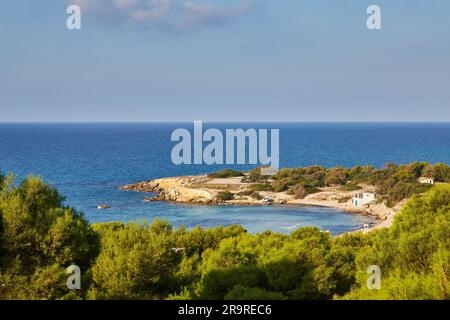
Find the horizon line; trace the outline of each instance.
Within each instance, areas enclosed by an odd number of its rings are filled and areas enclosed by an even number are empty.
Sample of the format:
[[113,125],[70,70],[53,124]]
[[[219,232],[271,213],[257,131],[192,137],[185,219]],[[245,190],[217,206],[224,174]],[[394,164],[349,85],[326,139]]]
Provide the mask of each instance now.
[[204,123],[214,123],[223,124],[227,123],[260,124],[272,123],[289,124],[450,124],[450,120],[441,121],[443,120],[407,121],[409,120],[403,121],[241,121],[243,120],[235,121],[220,121],[198,120],[185,120],[181,121],[0,121],[0,124],[168,124],[191,123],[195,121],[201,121]]

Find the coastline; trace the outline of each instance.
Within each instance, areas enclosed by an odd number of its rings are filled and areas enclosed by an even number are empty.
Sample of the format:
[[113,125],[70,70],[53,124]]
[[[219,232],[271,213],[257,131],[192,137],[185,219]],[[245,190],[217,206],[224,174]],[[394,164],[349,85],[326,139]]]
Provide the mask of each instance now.
[[[389,227],[392,223],[394,215],[404,206],[405,200],[401,202],[392,208],[388,208],[384,203],[373,202],[361,207],[355,207],[352,202],[355,191],[344,191],[337,187],[322,187],[319,192],[307,195],[302,199],[297,199],[286,192],[262,191],[258,192],[259,197],[256,199],[247,194],[250,183],[241,182],[242,177],[228,178],[210,178],[206,176],[179,176],[144,181],[122,186],[120,190],[150,193],[155,193],[155,196],[144,198],[145,201],[163,201],[183,204],[202,205],[228,205],[251,206],[309,206],[335,208],[349,214],[370,216],[375,218],[375,223],[369,226],[369,230]],[[233,194],[233,198],[225,200],[217,198],[220,192],[228,192]],[[362,189],[357,192],[375,192],[375,186],[361,185]],[[362,228],[351,232],[358,232],[363,230]]]

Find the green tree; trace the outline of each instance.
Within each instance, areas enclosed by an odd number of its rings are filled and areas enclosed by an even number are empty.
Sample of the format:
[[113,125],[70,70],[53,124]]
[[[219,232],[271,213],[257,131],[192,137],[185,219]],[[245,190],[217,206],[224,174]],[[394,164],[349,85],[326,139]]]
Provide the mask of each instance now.
[[450,182],[450,167],[443,163],[438,163],[434,165],[435,174],[435,178],[437,181],[444,182]]
[[336,167],[331,169],[330,169],[325,176],[325,183],[327,186],[338,185],[345,185],[347,181],[348,171],[349,170],[341,167]]
[[128,298],[160,298],[172,290],[175,269],[182,257],[172,250],[174,243],[171,230],[165,222],[155,220],[152,225],[132,223],[120,225],[115,224],[103,226],[96,228],[101,235],[101,252],[92,268],[93,286],[89,293],[88,298],[107,298],[111,299]]
[[[45,281],[45,276],[50,274],[54,275],[51,281],[57,281],[69,265],[76,264],[83,270],[87,270],[98,253],[99,248],[97,236],[82,215],[71,209],[62,205],[63,199],[53,187],[44,183],[41,178],[27,177],[18,188],[14,183],[14,177],[10,175],[5,179],[0,194],[0,216],[2,223],[2,230],[0,242],[2,246],[0,264],[2,278],[10,280],[9,285],[21,287],[21,283],[28,283],[29,291],[22,293],[33,298],[50,298],[63,297],[60,289],[46,291],[37,288]],[[16,290],[9,292],[5,289],[1,294],[8,298],[21,298],[21,290]],[[65,280],[61,285],[65,287]]]
[[[346,298],[415,299],[448,299],[449,293],[448,281],[450,274],[450,223],[450,185],[438,185],[422,196],[416,196],[408,202],[395,218],[393,225],[388,229],[381,230],[368,235],[368,245],[360,251],[356,259],[357,272],[356,277],[360,287],[349,294]],[[382,274],[382,290],[369,290],[365,284],[367,277],[366,269],[371,265],[376,265],[380,267]]]

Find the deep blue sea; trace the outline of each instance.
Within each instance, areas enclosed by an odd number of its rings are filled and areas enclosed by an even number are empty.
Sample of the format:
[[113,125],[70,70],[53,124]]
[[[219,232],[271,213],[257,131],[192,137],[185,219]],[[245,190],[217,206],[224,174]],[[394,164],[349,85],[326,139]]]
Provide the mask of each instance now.
[[[192,129],[193,123],[173,124],[98,124],[91,124],[0,124],[0,169],[3,173],[14,172],[19,180],[30,174],[38,175],[54,185],[66,198],[66,203],[84,213],[90,222],[107,221],[151,220],[157,217],[171,221],[175,227],[184,224],[188,227],[199,225],[206,227],[235,224],[242,225],[251,232],[270,230],[287,233],[299,227],[313,225],[330,231],[334,234],[357,228],[371,219],[346,214],[334,209],[311,207],[247,207],[182,205],[159,202],[143,202],[145,194],[118,190],[121,185],[155,178],[191,174],[202,174],[233,166],[182,165],[178,166],[172,164],[170,154],[174,143],[169,139],[174,128]],[[208,123],[204,128],[280,128],[280,167],[293,167],[319,164],[329,167],[334,166],[373,165],[380,167],[386,162],[405,163],[418,160],[450,163],[450,124],[369,124],[365,123],[355,124],[226,124]],[[110,210],[99,210],[95,207],[102,202],[111,206]],[[253,168],[235,166],[239,169]]]

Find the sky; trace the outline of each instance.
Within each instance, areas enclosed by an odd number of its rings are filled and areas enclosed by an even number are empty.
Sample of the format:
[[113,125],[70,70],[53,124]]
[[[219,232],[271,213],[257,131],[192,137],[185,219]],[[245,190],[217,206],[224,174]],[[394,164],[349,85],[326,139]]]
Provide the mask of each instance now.
[[[206,121],[287,122],[430,121],[450,121],[450,0],[440,0],[171,0],[0,0],[0,122],[171,122],[201,120]],[[66,25],[66,7],[75,3],[81,7],[81,30],[67,30]],[[382,30],[367,30],[367,6],[375,4],[381,8]]]

